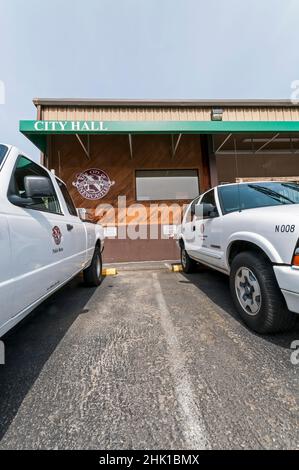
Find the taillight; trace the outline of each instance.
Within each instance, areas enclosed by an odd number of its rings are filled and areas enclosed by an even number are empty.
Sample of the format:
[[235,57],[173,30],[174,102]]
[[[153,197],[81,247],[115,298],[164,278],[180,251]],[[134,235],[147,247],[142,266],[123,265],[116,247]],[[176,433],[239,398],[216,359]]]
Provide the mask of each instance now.
[[299,248],[296,248],[293,256],[292,263],[293,266],[298,266],[299,268]]

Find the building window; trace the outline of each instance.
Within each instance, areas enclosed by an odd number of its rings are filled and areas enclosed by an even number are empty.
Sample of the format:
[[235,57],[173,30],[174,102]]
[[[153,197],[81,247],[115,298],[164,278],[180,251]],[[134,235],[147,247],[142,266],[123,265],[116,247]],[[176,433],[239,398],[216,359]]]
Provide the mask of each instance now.
[[136,171],[136,198],[138,201],[167,200],[193,200],[199,193],[199,182],[197,170],[142,170],[140,171]]

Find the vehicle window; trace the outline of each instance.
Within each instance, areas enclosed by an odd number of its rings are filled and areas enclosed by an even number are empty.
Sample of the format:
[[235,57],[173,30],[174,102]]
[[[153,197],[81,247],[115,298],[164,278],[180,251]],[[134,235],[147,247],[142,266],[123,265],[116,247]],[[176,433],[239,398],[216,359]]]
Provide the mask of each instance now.
[[220,187],[218,190],[223,213],[230,213],[235,211],[262,207],[266,207],[280,205],[299,204],[299,186],[297,183],[283,182],[263,182],[259,183],[252,183],[236,185],[231,185]]
[[1,144],[0,147],[0,166],[2,162],[3,161],[8,149],[8,147],[5,147],[7,146]]
[[199,180],[197,170],[183,169],[172,169],[170,170],[148,170],[136,171],[136,199],[139,201],[164,200],[192,200],[199,192]]
[[[47,172],[41,167],[27,158],[23,156],[19,156],[13,173],[9,188],[9,195],[15,195],[22,198],[27,198],[24,183],[24,178],[27,176],[40,176],[47,177],[50,181],[52,186],[53,186],[50,178]],[[62,213],[59,202],[55,191],[53,187],[54,195],[50,197],[46,197],[35,199],[27,206],[30,209],[59,214],[63,214]]]
[[239,187],[235,185],[230,186],[231,185],[223,187],[218,188],[218,192],[220,201],[222,208],[223,213],[225,214],[240,210],[239,209],[239,205],[240,187]]
[[195,207],[198,203],[200,199],[201,196],[199,196],[195,199],[194,200],[191,205],[190,212],[190,216],[192,221],[194,214],[195,216]]
[[74,204],[72,199],[66,186],[61,180],[57,179],[56,180],[57,182],[61,191],[66,204],[70,215],[76,216],[77,217],[78,216],[77,211]]
[[214,189],[213,189],[204,194],[200,202],[201,204],[204,203],[212,204],[212,205],[216,206],[215,196]]
[[202,199],[200,200],[200,204],[204,204],[203,203],[207,204],[211,204],[216,207],[215,216],[218,216],[217,203],[216,205],[215,194],[215,190],[213,189],[207,192],[207,193],[203,195]]

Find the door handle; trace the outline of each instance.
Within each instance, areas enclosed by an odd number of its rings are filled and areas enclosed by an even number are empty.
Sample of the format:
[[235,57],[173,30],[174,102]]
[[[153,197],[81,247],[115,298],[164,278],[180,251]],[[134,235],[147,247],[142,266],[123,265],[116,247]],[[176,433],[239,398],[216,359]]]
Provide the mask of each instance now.
[[70,224],[67,224],[67,229],[68,231],[72,231],[74,227],[74,226]]
[[194,225],[193,224],[192,231],[195,231],[196,230],[196,226]]

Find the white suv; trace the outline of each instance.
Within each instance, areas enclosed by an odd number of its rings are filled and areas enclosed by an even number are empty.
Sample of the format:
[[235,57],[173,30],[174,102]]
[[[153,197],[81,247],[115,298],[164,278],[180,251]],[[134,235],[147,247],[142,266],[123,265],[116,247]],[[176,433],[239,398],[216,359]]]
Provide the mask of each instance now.
[[286,182],[261,182],[220,185],[208,191],[194,200],[189,206],[184,216],[179,235],[179,243],[181,250],[181,259],[184,272],[191,273],[199,262],[229,275],[231,292],[236,308],[247,325],[259,333],[277,332],[293,327],[296,321],[295,313],[299,312],[299,184]]

